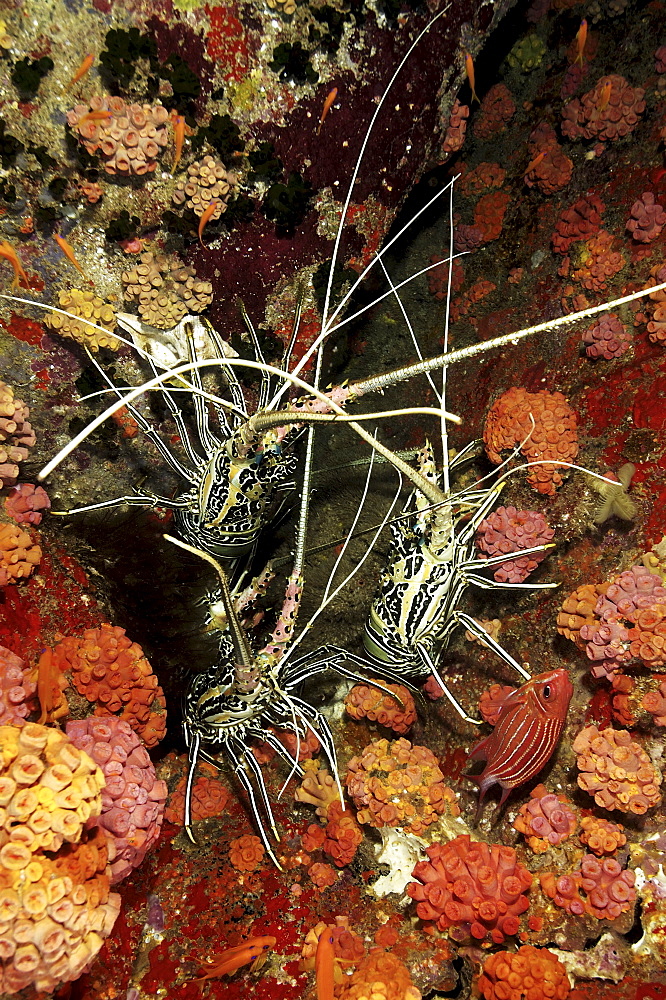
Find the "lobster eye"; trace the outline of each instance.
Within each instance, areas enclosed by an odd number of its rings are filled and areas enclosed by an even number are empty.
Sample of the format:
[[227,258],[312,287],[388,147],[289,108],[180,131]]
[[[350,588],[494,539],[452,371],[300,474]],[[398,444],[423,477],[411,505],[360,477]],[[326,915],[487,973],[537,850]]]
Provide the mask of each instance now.
[[543,690],[543,695],[545,699],[549,699],[551,695],[551,689],[550,685],[545,685],[545,686]]

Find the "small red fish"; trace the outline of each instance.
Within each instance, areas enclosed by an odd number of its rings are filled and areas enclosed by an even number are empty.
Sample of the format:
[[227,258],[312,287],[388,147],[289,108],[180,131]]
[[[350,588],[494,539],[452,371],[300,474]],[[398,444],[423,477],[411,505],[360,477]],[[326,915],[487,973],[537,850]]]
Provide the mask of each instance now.
[[599,113],[605,112],[609,104],[612,90],[612,85],[610,81],[607,81],[602,88],[596,103],[596,108]]
[[112,117],[112,112],[107,110],[97,110],[95,111],[90,111],[80,117],[76,123],[76,127],[79,128],[84,124],[88,122],[97,122],[107,120]]
[[581,20],[581,24],[576,35],[576,50],[577,54],[574,63],[583,66],[583,59],[585,46],[587,38],[587,22],[585,18]]
[[53,234],[53,238],[57,243],[62,251],[70,262],[79,270],[79,272],[85,276],[85,273],[82,267],[77,260],[71,246],[66,239],[56,234]]
[[4,240],[0,242],[0,257],[8,261],[11,265],[14,271],[14,277],[11,287],[13,291],[21,285],[26,288],[30,288],[29,280],[16,251],[8,242]]
[[64,89],[68,90],[88,73],[94,61],[94,53],[88,53],[83,60]]
[[276,938],[271,936],[251,937],[241,944],[226,950],[219,955],[205,973],[190,982],[201,982],[224,975],[232,975],[236,970],[249,963],[258,967],[266,951],[274,947],[276,943]]
[[546,154],[544,150],[535,157],[531,161],[526,168],[524,173],[527,175],[539,165],[543,160]]
[[475,74],[474,63],[471,54],[467,52],[465,61],[466,73],[472,92],[472,103],[475,99],[479,104],[480,102],[475,90]]
[[323,108],[318,127],[317,134],[318,136],[320,134],[322,126],[326,117],[338,94],[338,88],[334,87],[329,93],[324,103]]
[[220,199],[213,199],[201,215],[198,227],[198,235],[200,244],[203,248],[204,246],[202,239],[203,233],[207,224],[215,212],[220,203]]
[[183,148],[185,132],[185,118],[181,115],[173,115],[172,120],[172,124],[174,132],[174,159],[170,174],[174,174],[179,164],[181,157]]
[[477,813],[478,818],[486,792],[496,783],[501,785],[503,790],[499,805],[501,807],[512,789],[528,781],[544,767],[553,752],[562,732],[573,690],[567,670],[560,668],[534,677],[520,687],[509,692],[501,703],[497,723],[492,733],[473,748],[467,760],[485,759],[486,765],[481,775],[469,777],[478,783],[480,791]]

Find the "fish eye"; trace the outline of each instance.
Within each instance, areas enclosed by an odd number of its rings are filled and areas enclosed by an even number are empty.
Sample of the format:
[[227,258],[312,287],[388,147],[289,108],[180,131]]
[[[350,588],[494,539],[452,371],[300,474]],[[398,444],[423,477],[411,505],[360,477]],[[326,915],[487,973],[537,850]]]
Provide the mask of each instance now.
[[543,690],[543,694],[544,698],[548,699],[550,697],[551,693],[551,689],[550,685],[545,685],[544,689]]

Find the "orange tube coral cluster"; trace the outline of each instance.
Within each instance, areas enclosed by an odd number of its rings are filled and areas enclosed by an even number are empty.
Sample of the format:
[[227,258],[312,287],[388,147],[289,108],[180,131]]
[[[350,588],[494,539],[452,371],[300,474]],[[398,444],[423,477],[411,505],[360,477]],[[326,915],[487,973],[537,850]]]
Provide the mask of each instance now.
[[565,1000],[571,991],[565,967],[554,954],[546,949],[538,949],[530,945],[522,945],[516,953],[498,952],[488,957],[484,963],[483,970],[478,982],[478,989],[484,1000]]
[[581,820],[582,831],[580,835],[580,840],[594,854],[599,857],[606,856],[613,854],[627,842],[623,827],[610,821],[593,816],[586,816]]
[[527,480],[534,489],[543,494],[554,495],[558,486],[562,483],[567,470],[559,466],[548,464],[549,459],[565,462],[573,462],[578,453],[577,416],[562,393],[543,390],[533,394],[522,388],[513,387],[501,395],[491,407],[486,418],[483,436],[487,454],[491,461],[498,465],[502,460],[501,453],[518,445],[527,461],[544,463],[530,469]]
[[36,443],[36,437],[29,420],[30,411],[23,401],[14,397],[14,389],[0,380],[0,485],[10,486],[15,483],[19,475],[19,463],[28,458],[29,450]]
[[88,820],[100,815],[103,772],[61,732],[29,722],[21,727],[0,726],[0,745],[3,751],[0,784],[0,993],[13,993],[33,984],[37,990],[52,992],[61,982],[75,980],[96,954],[113,927],[120,905],[120,897],[109,892],[106,838],[102,830],[83,831]]
[[93,96],[87,104],[78,104],[67,113],[67,123],[90,155],[98,154],[102,159],[104,170],[110,175],[139,176],[155,171],[158,157],[168,143],[167,123],[169,118],[168,111],[162,105],[128,104],[119,96],[109,97]]
[[581,651],[585,649],[586,641],[580,636],[580,629],[585,625],[593,625],[597,621],[594,611],[599,597],[604,594],[610,585],[610,582],[603,584],[584,584],[569,595],[562,604],[562,610],[557,617],[557,632],[574,642]]
[[15,583],[31,576],[41,562],[42,549],[33,539],[30,533],[15,524],[0,524],[0,588]]
[[242,872],[253,872],[258,870],[261,866],[265,852],[265,849],[259,837],[247,834],[231,841],[229,851],[230,861],[233,867]]
[[383,739],[369,744],[360,755],[350,759],[346,780],[348,790],[358,810],[357,815],[359,822],[378,828],[384,826],[400,827],[411,833],[420,834],[447,809],[446,785],[436,758],[428,748],[411,744],[403,738],[393,742]]
[[403,962],[394,955],[381,949],[374,948],[361,962],[340,994],[339,1000],[421,1000],[421,993],[412,983],[409,971]]
[[509,90],[504,83],[498,83],[491,87],[482,101],[480,110],[474,121],[473,130],[475,135],[483,139],[491,138],[501,132],[516,112],[516,106]]
[[[601,861],[592,855],[586,855],[582,860],[580,869],[569,875],[564,875],[558,878],[553,873],[545,873],[540,875],[541,886],[544,892],[555,904],[573,915],[581,915],[586,913],[599,919],[615,919],[622,913],[631,909],[636,898],[634,872],[621,866],[616,860],[609,858]],[[580,895],[581,888],[586,896]]]
[[513,827],[524,835],[530,847],[535,854],[544,853],[554,846],[558,846],[570,837],[575,831],[577,824],[577,818],[565,796],[549,793],[544,784],[539,784],[532,792],[529,801],[523,805],[513,823]]
[[95,715],[117,714],[131,725],[148,747],[155,746],[164,736],[166,729],[166,704],[162,690],[140,646],[129,639],[122,628],[104,623],[100,628],[86,630],[82,637],[68,637],[59,642],[53,651],[54,661],[61,671],[69,672],[76,690],[91,702],[96,702]]
[[316,806],[316,815],[324,822],[327,818],[328,811],[332,803],[339,800],[339,794],[337,785],[333,776],[316,762],[312,762],[312,766],[308,768],[306,764],[304,777],[294,796],[294,800]]
[[375,680],[395,693],[400,700],[401,704],[378,688],[370,685],[355,685],[345,699],[346,712],[354,719],[367,718],[402,734],[407,733],[416,719],[416,711],[413,697],[406,687],[399,684],[392,684],[380,679]]
[[343,867],[351,862],[363,838],[363,833],[357,821],[348,807],[344,812],[340,800],[335,800],[328,809],[328,818],[323,845],[323,849],[334,861],[338,867]]

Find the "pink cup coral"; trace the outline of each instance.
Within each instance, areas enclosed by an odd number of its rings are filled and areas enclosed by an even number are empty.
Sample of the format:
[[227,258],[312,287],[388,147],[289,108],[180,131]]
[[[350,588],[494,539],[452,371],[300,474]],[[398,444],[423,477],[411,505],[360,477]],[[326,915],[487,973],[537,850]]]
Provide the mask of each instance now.
[[[481,522],[477,531],[476,543],[481,552],[488,556],[517,553],[521,550],[551,543],[555,533],[548,525],[545,518],[541,513],[534,511],[518,510],[512,506],[501,506]],[[546,550],[510,559],[495,566],[493,576],[496,581],[503,582],[519,583],[524,581],[546,556]]]
[[69,722],[66,728],[67,734],[75,745],[85,752],[101,769],[107,782],[102,792],[102,812],[97,823],[106,830],[109,836],[111,875],[112,884],[119,882],[138,866],[159,837],[167,792],[166,782],[157,779],[154,766],[138,737],[127,723],[114,717],[102,718],[90,717],[84,720]]

